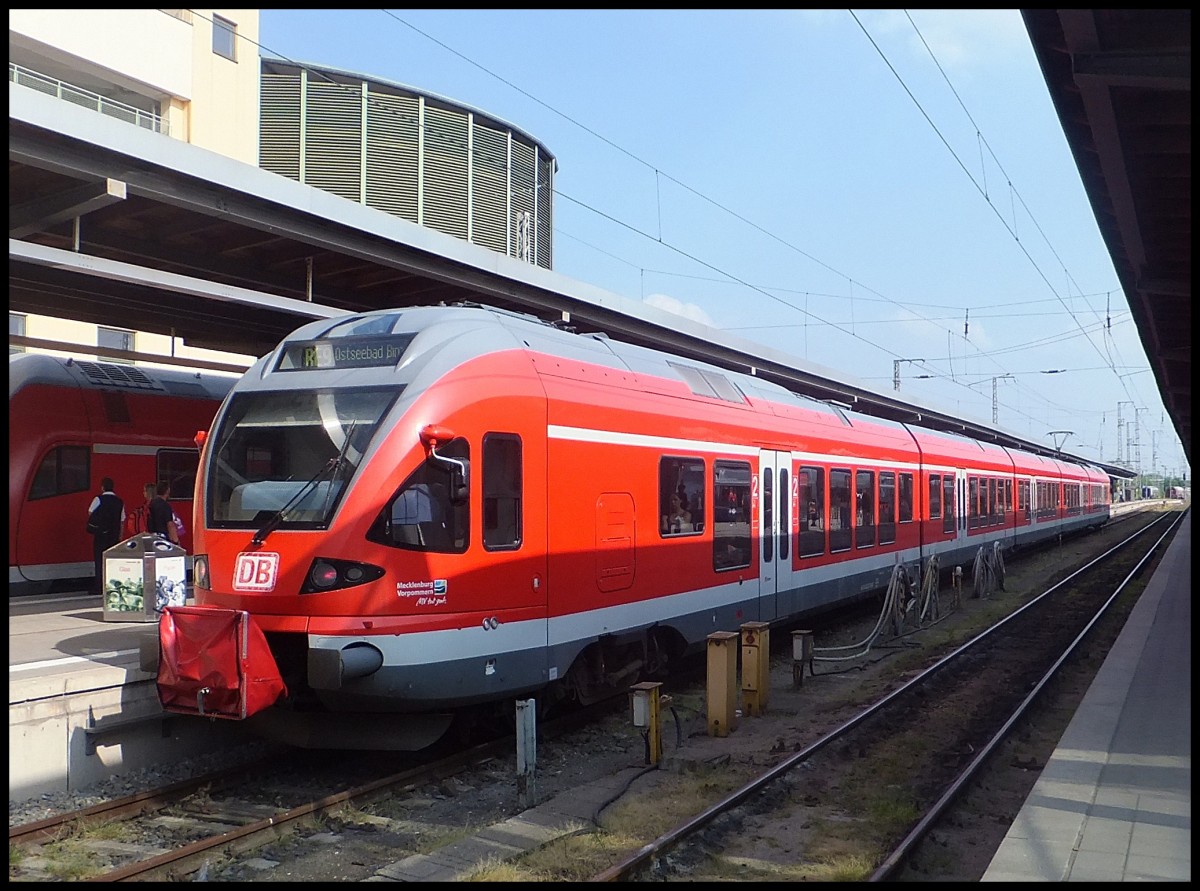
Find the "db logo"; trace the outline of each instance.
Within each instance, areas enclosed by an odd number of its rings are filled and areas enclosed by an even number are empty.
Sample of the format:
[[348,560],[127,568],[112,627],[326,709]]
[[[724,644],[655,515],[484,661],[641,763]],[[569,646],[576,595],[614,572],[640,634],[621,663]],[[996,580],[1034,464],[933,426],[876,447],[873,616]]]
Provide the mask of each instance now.
[[275,588],[279,563],[279,553],[239,553],[236,563],[233,589],[241,591],[254,591],[269,592]]

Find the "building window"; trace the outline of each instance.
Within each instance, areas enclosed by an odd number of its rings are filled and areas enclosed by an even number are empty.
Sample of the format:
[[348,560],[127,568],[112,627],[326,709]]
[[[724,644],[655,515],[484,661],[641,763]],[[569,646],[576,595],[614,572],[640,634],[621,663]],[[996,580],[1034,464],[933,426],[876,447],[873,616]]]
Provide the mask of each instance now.
[[[9,319],[9,329],[10,337],[14,336],[18,336],[22,337],[26,336],[26,316],[22,314],[10,312]],[[27,352],[25,346],[15,346],[10,343],[10,354]]]
[[214,15],[213,20],[213,52],[230,60],[236,61],[236,24]]
[[[97,346],[133,352],[135,348],[134,332],[120,329],[99,327],[97,333]],[[103,360],[121,364],[133,364],[132,360],[107,356],[99,356]]]

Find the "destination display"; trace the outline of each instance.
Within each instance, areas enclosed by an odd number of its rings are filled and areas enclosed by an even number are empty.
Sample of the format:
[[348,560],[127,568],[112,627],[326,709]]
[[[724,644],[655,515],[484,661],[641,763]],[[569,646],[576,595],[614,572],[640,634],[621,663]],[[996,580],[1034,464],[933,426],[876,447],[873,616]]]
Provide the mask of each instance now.
[[339,368],[393,366],[397,364],[415,335],[411,334],[388,334],[290,343],[286,345],[278,366],[279,370],[313,370]]

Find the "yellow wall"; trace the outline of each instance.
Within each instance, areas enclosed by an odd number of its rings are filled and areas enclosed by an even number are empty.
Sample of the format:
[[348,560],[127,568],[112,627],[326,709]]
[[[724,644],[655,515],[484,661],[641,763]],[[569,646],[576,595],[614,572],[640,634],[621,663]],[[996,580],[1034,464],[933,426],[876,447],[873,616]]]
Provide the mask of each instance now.
[[[213,10],[193,10],[193,93],[190,105],[188,142],[255,166],[258,162],[258,122],[260,67],[259,58],[259,11],[255,9],[217,9]],[[235,61],[231,61],[213,51],[213,14],[236,25]]]
[[[66,357],[73,356],[79,359],[96,359],[100,361],[113,361],[112,357],[90,354],[87,348],[97,344],[99,326],[89,323],[34,314],[25,314],[25,337],[79,345],[79,349],[60,350],[36,348],[29,348],[25,351]],[[186,346],[181,339],[163,335],[135,331],[133,349],[137,352],[179,357],[249,367],[258,357]],[[179,368],[170,362],[138,361],[133,364],[143,367]],[[211,373],[222,373],[211,369],[196,369]]]
[[[187,142],[254,166],[258,166],[259,52],[259,9],[127,10],[29,9],[9,11],[10,60],[34,71],[123,101],[132,93],[158,102],[171,138]],[[87,346],[97,344],[97,325],[31,314],[26,316],[26,336]],[[235,25],[235,61],[213,52],[213,14]],[[250,365],[255,357],[190,348],[175,340],[174,356]],[[172,355],[172,337],[136,332],[135,351]],[[60,351],[34,349],[30,351],[69,355]],[[69,354],[87,356],[86,348]]]

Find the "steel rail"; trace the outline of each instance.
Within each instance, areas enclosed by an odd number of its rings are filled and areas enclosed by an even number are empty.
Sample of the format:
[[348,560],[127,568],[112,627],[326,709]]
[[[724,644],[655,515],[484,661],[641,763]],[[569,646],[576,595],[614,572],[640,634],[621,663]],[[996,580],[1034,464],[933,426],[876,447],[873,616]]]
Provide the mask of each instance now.
[[1015,726],[1036,700],[1044,688],[1058,673],[1069,658],[1086,639],[1096,624],[1102,619],[1116,599],[1150,559],[1154,557],[1182,520],[1181,514],[1171,524],[1115,589],[1088,623],[1047,671],[991,739],[981,749],[935,803],[876,869],[868,881],[885,881],[895,875],[917,845],[936,823],[988,760],[992,754],[1007,738]]
[[997,632],[1010,621],[1101,561],[1106,559],[1162,521],[1160,516],[1125,539],[1079,568],[1015,611],[951,652],[886,696],[807,747],[797,752],[703,811],[656,838],[623,860],[592,877],[589,882],[624,881],[652,861],[696,833],[719,816],[740,804],[842,737],[915,687],[919,686],[971,649]]

